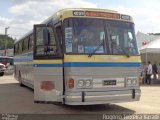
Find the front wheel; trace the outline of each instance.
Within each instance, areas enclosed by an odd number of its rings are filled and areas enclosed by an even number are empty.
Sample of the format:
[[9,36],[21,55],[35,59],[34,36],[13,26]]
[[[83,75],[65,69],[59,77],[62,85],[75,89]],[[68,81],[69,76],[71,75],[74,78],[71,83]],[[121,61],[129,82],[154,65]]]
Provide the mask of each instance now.
[[22,84],[21,73],[19,71],[18,80],[20,84],[20,87],[24,87],[23,82]]
[[4,72],[0,72],[0,76],[3,76],[4,74]]
[[59,106],[64,104],[61,102],[54,102],[53,104]]

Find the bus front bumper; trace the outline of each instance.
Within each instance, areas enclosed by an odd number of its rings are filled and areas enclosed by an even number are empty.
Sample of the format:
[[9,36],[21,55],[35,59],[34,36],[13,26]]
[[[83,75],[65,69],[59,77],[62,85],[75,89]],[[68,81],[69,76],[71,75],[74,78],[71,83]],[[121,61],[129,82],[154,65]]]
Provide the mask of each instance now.
[[105,91],[97,92],[78,92],[70,93],[72,92],[66,93],[65,100],[65,104],[72,105],[85,105],[102,104],[112,103],[129,102],[141,100],[140,99],[141,92],[140,89],[133,89],[133,90],[117,91],[107,91],[103,92]]

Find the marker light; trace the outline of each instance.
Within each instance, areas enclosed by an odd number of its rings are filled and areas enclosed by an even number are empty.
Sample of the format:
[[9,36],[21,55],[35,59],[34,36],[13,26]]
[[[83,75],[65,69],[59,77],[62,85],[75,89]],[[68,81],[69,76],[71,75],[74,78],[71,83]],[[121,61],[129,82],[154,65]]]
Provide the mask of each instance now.
[[74,87],[74,79],[70,78],[71,79],[67,80],[67,85],[69,89],[75,88]]

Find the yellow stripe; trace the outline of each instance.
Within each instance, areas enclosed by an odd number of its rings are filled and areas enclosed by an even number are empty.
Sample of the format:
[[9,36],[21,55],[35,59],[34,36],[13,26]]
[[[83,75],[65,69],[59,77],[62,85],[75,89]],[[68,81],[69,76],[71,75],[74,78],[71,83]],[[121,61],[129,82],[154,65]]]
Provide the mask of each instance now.
[[14,63],[15,65],[20,64],[62,64],[62,60],[33,60],[33,62],[16,62]]
[[129,56],[131,57],[116,55],[94,55],[90,57],[87,56],[89,55],[64,55],[64,62],[140,62],[141,60],[140,61],[140,56]]
[[[64,55],[64,62],[141,62],[140,57],[141,56],[130,56],[130,57],[115,55],[94,55],[90,57],[87,56],[89,55]],[[62,64],[62,60],[33,60],[33,62],[15,62],[15,64]]]
[[14,62],[15,65],[22,64],[34,64],[31,62]]
[[62,60],[33,60],[33,64],[62,64]]

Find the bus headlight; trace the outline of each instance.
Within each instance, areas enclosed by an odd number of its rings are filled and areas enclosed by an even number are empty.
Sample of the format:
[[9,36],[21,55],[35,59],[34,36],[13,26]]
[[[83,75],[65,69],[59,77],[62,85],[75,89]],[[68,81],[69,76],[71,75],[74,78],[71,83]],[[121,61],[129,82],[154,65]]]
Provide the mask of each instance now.
[[127,77],[126,82],[126,86],[137,86],[138,84],[138,78],[136,77]]

